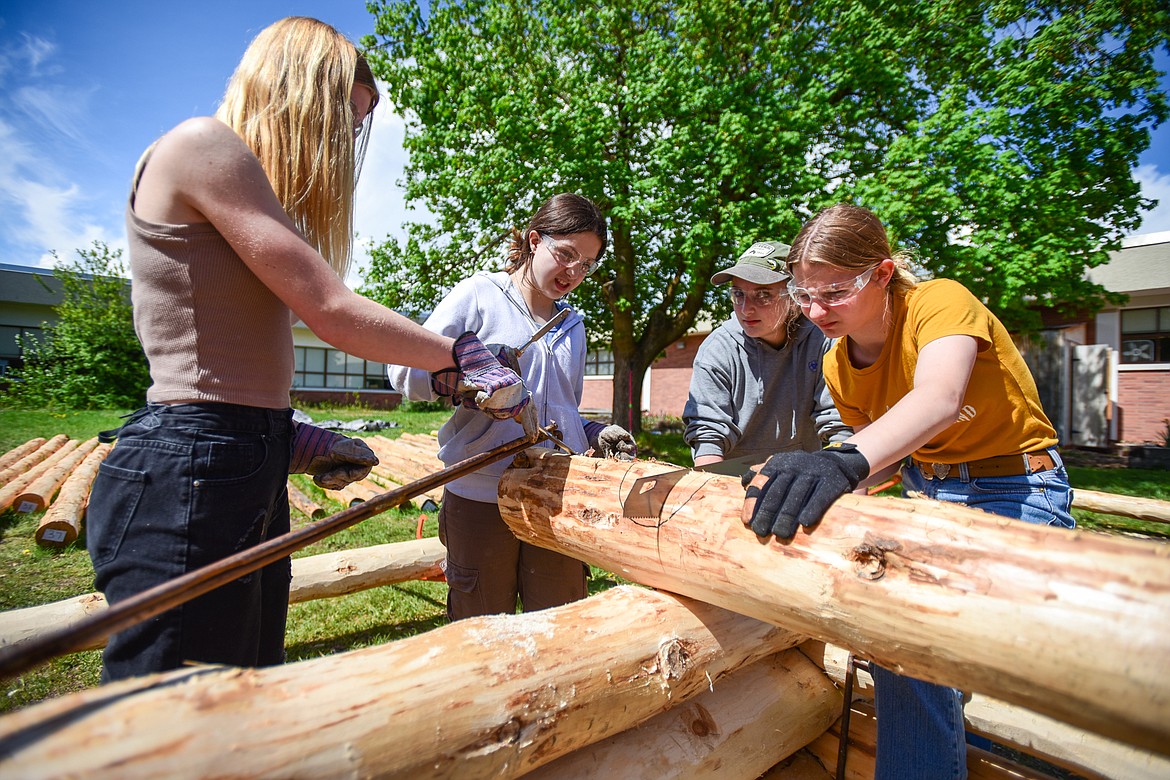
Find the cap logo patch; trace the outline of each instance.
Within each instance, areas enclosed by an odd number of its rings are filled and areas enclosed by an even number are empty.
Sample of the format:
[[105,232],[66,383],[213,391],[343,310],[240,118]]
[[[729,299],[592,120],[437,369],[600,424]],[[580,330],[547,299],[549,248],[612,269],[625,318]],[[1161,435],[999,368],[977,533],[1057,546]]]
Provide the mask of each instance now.
[[[765,259],[775,252],[775,247],[769,243],[758,242],[749,247],[743,254],[744,257],[751,257]],[[774,260],[768,260],[767,264],[770,269],[774,270],[778,267],[778,263]]]

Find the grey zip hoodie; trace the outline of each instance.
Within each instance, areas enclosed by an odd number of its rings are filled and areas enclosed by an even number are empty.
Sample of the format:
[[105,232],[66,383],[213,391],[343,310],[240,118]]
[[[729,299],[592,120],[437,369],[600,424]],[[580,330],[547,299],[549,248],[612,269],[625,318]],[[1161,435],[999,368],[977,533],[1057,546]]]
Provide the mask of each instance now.
[[[565,320],[520,356],[521,375],[532,396],[540,425],[555,421],[562,441],[579,453],[589,448],[579,407],[582,398],[586,345],[585,329],[580,314],[573,310]],[[528,341],[541,326],[532,319],[521,294],[505,272],[480,272],[458,283],[436,307],[424,324],[427,329],[453,338],[472,330],[485,343],[518,347]],[[459,407],[438,432],[439,457],[447,466],[523,436],[522,426],[514,420],[497,421],[480,412]],[[447,489],[464,498],[484,502],[498,502],[498,479],[511,461],[510,457],[447,484]],[[386,368],[391,385],[411,400],[435,400],[428,371],[393,365]],[[557,309],[570,307],[558,302]]]
[[823,380],[822,358],[834,342],[802,316],[794,333],[779,350],[745,334],[734,316],[711,333],[700,346],[694,362],[689,397],[684,409],[685,439],[694,456],[721,455],[726,459],[750,456],[760,463],[776,452],[795,450],[814,451],[833,441],[841,441],[852,435],[852,430],[843,424]]

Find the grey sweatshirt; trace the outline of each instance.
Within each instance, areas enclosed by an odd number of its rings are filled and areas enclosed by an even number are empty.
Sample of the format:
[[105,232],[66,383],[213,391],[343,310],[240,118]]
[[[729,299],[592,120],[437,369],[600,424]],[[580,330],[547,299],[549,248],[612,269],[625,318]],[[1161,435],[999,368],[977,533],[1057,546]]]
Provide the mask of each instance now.
[[[585,329],[581,315],[573,310],[564,321],[523,353],[520,359],[521,376],[531,393],[540,424],[556,421],[561,439],[578,453],[589,448],[584,419],[578,411],[582,396],[586,347]],[[455,338],[470,329],[486,344],[523,345],[540,327],[530,316],[522,297],[505,272],[480,272],[459,282],[437,306],[424,324],[425,328]],[[480,412],[459,407],[438,432],[439,459],[449,465],[523,436],[522,426],[514,420],[497,421]],[[496,503],[499,478],[511,460],[507,458],[449,483],[446,489],[468,500]],[[390,383],[407,398],[414,400],[434,400],[428,371],[393,365],[386,367]],[[556,308],[570,308],[561,302]]]
[[700,346],[694,362],[689,397],[684,409],[685,439],[695,457],[718,454],[728,459],[750,456],[761,462],[778,451],[817,450],[832,441],[841,441],[853,434],[842,422],[823,380],[822,357],[833,344],[811,323],[801,316],[795,334],[779,349],[746,335],[734,317],[717,328]]

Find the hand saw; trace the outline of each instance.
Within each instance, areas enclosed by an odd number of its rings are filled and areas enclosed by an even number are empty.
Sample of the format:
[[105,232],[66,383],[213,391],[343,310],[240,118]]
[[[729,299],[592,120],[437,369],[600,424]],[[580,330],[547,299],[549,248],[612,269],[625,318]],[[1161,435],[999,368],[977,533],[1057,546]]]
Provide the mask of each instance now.
[[753,455],[691,468],[681,468],[652,475],[647,475],[636,479],[623,502],[623,516],[633,520],[658,523],[661,519],[663,509],[673,490],[686,475],[694,471],[733,476],[741,476],[759,459]]

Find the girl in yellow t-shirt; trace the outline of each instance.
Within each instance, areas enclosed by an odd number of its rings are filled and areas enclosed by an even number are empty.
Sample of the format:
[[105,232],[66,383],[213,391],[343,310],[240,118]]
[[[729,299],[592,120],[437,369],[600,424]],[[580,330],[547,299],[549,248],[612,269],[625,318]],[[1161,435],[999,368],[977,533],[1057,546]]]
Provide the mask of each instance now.
[[[872,212],[846,203],[826,209],[804,225],[789,252],[789,292],[810,321],[839,343],[824,358],[825,379],[844,423],[855,430],[853,437],[819,451],[774,454],[751,482],[743,517],[757,535],[790,539],[798,526],[813,527],[837,497],[861,486],[878,483],[901,466],[904,489],[1034,523],[1073,527],[1072,492],[1056,447],[1058,438],[1040,403],[1035,382],[1003,325],[975,296],[955,281],[940,279],[919,284],[890,247],[884,226]],[[873,665],[878,727],[876,779],[966,777],[961,694],[956,690],[900,676]]]

